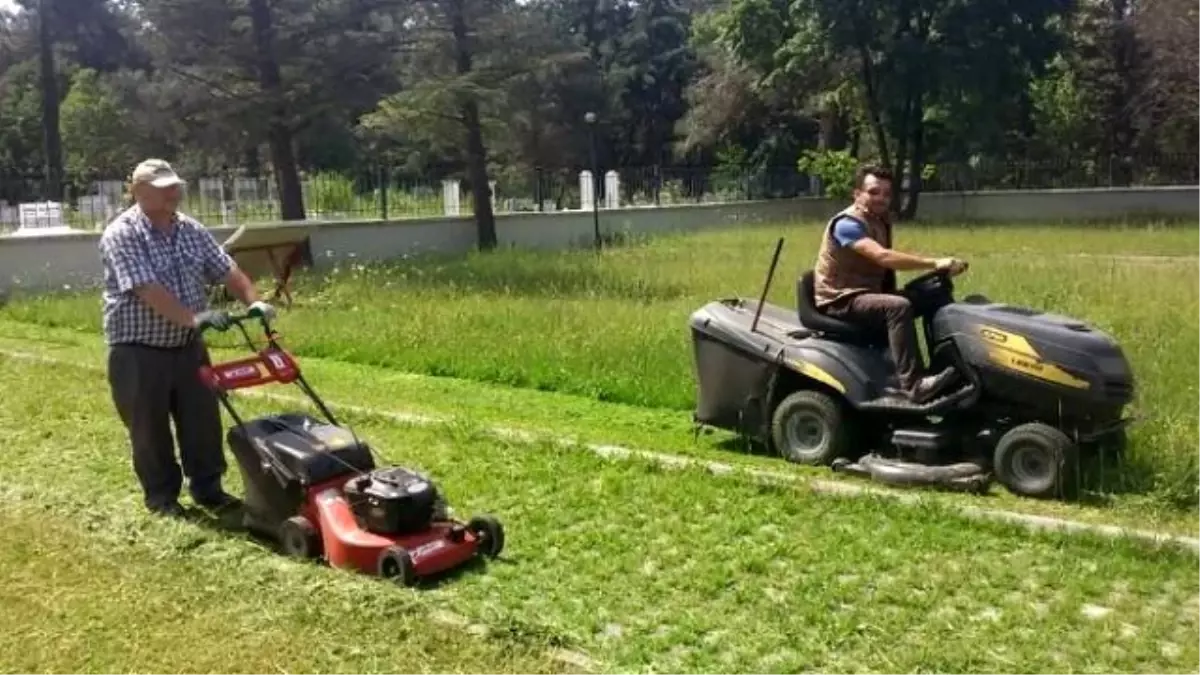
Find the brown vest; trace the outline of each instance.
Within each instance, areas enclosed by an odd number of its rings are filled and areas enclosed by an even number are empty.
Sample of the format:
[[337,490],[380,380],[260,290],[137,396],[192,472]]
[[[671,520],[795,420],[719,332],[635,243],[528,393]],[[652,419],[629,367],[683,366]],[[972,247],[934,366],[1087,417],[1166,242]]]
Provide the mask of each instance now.
[[835,222],[843,216],[848,216],[866,225],[867,235],[885,248],[891,248],[891,225],[888,220],[879,218],[852,206],[834,215],[827,223],[818,253],[814,270],[814,292],[817,308],[823,308],[848,295],[865,292],[883,293],[888,270],[869,260],[847,246],[839,246],[834,237],[833,230]]

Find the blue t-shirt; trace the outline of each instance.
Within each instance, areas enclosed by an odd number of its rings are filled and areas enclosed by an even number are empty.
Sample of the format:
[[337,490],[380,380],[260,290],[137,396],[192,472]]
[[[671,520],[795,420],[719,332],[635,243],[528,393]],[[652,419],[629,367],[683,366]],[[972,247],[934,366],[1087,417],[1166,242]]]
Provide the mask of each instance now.
[[834,225],[833,234],[836,242],[841,246],[847,246],[862,238],[867,237],[867,231],[865,225],[861,222],[849,217],[843,216],[836,221]]

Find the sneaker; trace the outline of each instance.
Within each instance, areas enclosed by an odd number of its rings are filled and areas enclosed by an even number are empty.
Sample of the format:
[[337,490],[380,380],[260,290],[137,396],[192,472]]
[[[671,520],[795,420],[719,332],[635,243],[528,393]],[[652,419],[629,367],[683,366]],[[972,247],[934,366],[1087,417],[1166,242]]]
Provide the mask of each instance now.
[[951,382],[956,372],[953,368],[947,368],[938,374],[922,377],[908,394],[909,398],[917,403],[923,403],[932,398],[941,391],[941,389]]

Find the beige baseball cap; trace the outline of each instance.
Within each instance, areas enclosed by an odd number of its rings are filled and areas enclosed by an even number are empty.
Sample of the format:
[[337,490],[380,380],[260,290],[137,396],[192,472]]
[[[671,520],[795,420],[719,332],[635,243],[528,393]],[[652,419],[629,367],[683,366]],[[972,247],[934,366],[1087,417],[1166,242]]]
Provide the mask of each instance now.
[[146,159],[136,166],[131,177],[131,182],[135,184],[148,184],[157,188],[163,188],[178,185],[186,185],[186,181],[180,178],[168,162],[160,159]]

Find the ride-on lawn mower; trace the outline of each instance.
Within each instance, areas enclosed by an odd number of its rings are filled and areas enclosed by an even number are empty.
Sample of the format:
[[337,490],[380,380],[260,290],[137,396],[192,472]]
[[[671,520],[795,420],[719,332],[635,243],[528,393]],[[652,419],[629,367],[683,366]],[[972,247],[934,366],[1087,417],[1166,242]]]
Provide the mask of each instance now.
[[[379,575],[404,585],[459,566],[481,554],[496,558],[505,544],[501,523],[490,515],[477,516],[465,524],[452,520],[437,487],[423,476],[402,467],[377,467],[371,447],[338,423],[325,404],[305,380],[295,359],[280,346],[267,318],[247,314],[230,317],[256,356],[200,368],[200,378],[214,391],[235,422],[226,435],[244,483],[244,527],[279,542],[287,554],[301,558],[324,558],[332,567]],[[231,403],[229,392],[274,383],[295,383],[305,392],[325,417],[325,422],[298,411],[243,420]],[[243,322],[258,317],[266,337],[266,346],[258,351]]]
[[[896,382],[885,329],[857,326],[816,311],[811,270],[803,274],[798,284],[798,312],[765,302],[783,244],[779,239],[759,301],[736,297],[711,302],[690,316],[699,397],[694,416],[696,423],[732,431],[764,444],[788,460],[870,477],[894,485],[926,485],[986,493],[993,474],[1011,493],[1033,497],[1069,497],[1076,487],[1080,459],[1108,448],[1122,449],[1129,419],[1122,415],[1134,392],[1132,371],[1121,348],[1111,337],[1081,321],[973,296],[955,302],[950,274],[929,272],[911,279],[900,291],[913,302],[934,373],[952,365],[958,378],[930,401],[918,403],[886,393]],[[889,288],[895,291],[895,275],[889,275]]]

